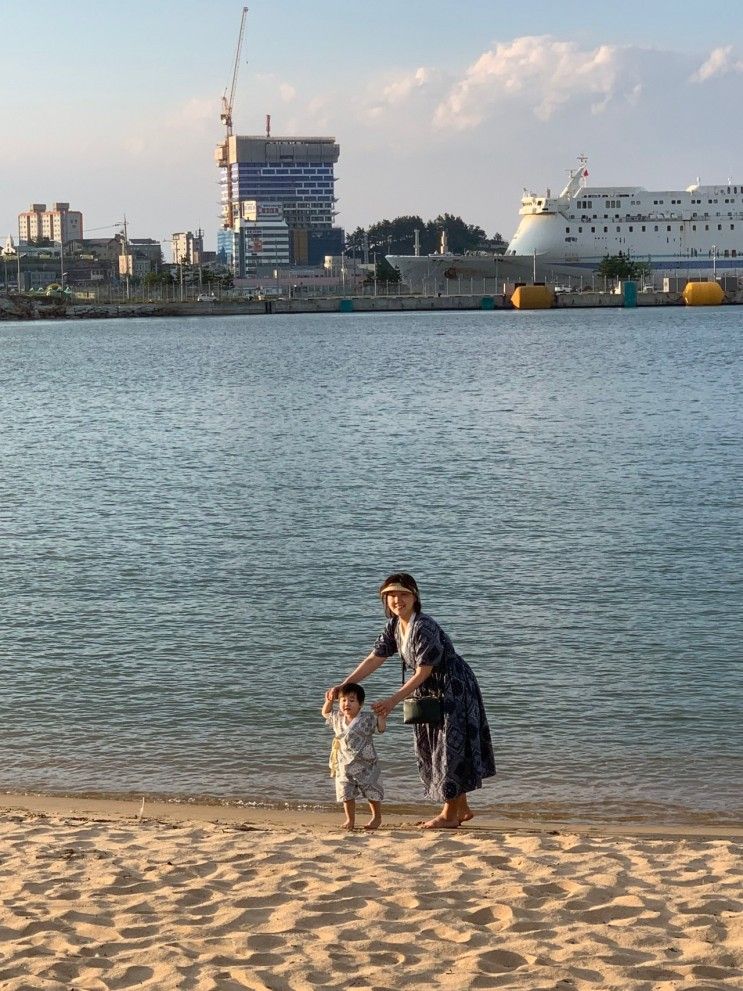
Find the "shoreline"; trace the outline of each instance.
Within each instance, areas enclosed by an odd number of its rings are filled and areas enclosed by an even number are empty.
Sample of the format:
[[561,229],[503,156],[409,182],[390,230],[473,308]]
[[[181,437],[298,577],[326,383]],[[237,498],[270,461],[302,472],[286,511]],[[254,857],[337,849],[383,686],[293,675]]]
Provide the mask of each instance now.
[[[202,303],[190,301],[63,301],[42,296],[0,296],[0,325],[5,322],[63,321],[91,319],[234,316],[243,316],[374,313],[475,311],[496,312],[519,312],[508,295],[474,292],[432,296],[414,294],[366,295],[336,295],[256,300],[221,300],[214,303]],[[555,294],[548,309],[622,309],[625,305],[623,296],[614,292],[587,291]],[[686,307],[680,292],[638,293],[634,308]],[[734,306],[743,304],[743,293],[737,293],[723,301],[719,306]],[[529,313],[533,308],[528,306],[523,309]]]
[[[216,824],[239,827],[246,825],[269,829],[307,829],[313,831],[336,831],[343,816],[334,803],[309,807],[291,803],[244,804],[141,797],[143,798],[23,792],[0,792],[0,816],[21,812],[41,816],[56,816],[98,820],[102,817],[115,821],[154,821],[164,823]],[[654,838],[695,838],[743,840],[743,823],[721,823],[710,816],[708,822],[683,822],[593,821],[525,815],[510,816],[476,811],[475,818],[457,831],[462,834],[494,834],[506,832],[541,834],[570,833],[583,836]],[[416,821],[431,812],[431,806],[398,805],[392,803],[383,807],[382,832],[415,830]],[[365,808],[362,802],[358,821],[363,824]]]

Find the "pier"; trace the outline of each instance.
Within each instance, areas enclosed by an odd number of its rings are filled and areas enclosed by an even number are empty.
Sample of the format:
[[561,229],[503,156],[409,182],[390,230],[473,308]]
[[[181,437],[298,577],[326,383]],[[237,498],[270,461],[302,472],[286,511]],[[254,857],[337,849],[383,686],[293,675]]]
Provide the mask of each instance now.
[[[134,301],[105,302],[40,296],[0,295],[0,320],[98,319],[132,317],[217,316],[334,313],[456,311],[495,311],[516,309],[510,293],[498,294],[466,293],[433,296],[401,293],[397,295],[371,295],[315,296],[253,300],[231,297],[209,302],[177,301],[138,302]],[[572,309],[677,306],[686,305],[682,292],[645,291],[636,293],[631,301],[626,292],[611,292],[577,291],[552,293],[550,309]],[[743,291],[725,294],[722,305],[738,305],[743,303]]]

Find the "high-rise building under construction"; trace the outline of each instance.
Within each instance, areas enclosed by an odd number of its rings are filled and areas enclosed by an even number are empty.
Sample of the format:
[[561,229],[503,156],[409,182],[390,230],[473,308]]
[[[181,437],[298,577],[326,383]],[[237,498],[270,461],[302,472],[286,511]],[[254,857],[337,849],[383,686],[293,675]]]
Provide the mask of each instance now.
[[215,157],[220,170],[222,225],[218,238],[218,254],[232,265],[237,276],[251,275],[267,268],[286,265],[303,266],[322,265],[326,255],[342,254],[344,235],[342,229],[335,227],[334,165],[339,159],[340,148],[333,137],[303,136],[282,137],[229,135],[216,149]]

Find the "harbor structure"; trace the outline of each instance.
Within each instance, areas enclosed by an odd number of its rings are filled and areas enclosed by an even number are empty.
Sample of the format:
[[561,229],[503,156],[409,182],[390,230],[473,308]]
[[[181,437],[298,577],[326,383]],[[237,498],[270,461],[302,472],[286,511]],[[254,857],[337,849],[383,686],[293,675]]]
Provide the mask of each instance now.
[[[250,269],[287,266],[322,266],[327,255],[339,255],[343,251],[344,231],[335,225],[336,207],[334,167],[340,157],[340,147],[333,136],[291,136],[273,137],[267,135],[231,135],[217,146],[215,157],[220,173],[222,227],[218,235],[218,256],[233,267],[236,276],[245,277]],[[288,253],[283,250],[281,229],[285,224]],[[265,224],[265,237],[260,225]]]
[[79,211],[70,209],[70,202],[54,202],[48,210],[45,203],[32,203],[28,211],[19,213],[18,220],[19,241],[23,244],[33,244],[44,240],[52,242],[67,242],[74,239],[79,240],[83,238],[83,214]]

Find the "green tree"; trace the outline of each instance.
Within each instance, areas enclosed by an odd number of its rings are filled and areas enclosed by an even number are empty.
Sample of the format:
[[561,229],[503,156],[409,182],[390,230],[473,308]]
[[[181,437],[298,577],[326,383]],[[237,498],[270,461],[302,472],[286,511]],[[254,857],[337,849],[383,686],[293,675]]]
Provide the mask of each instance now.
[[391,254],[413,254],[415,239],[415,231],[419,230],[421,238],[425,228],[423,220],[418,215],[399,216],[392,220],[382,220],[370,226],[367,232],[370,254],[382,255]]
[[173,281],[171,275],[165,272],[156,272],[152,271],[145,274],[143,278],[143,284],[149,286],[170,285]]
[[401,276],[399,270],[390,264],[385,257],[380,257],[376,263],[376,276],[378,280],[386,282],[395,283],[400,282]]
[[476,225],[468,224],[460,217],[446,213],[439,216],[427,225],[429,240],[436,243],[428,250],[435,251],[440,249],[441,236],[445,231],[448,251],[455,254],[461,254],[471,251],[485,250],[487,239],[485,232],[482,228]]
[[598,274],[605,279],[613,281],[640,280],[650,274],[650,268],[647,263],[634,261],[631,257],[621,252],[615,256],[605,255],[598,267]]
[[366,232],[364,228],[358,227],[353,232],[346,237],[346,252],[361,258],[364,249],[364,245],[366,236]]
[[460,217],[446,213],[426,222],[418,215],[404,215],[391,219],[383,219],[372,224],[366,229],[359,227],[346,237],[346,251],[360,258],[366,241],[371,258],[394,254],[413,254],[417,230],[421,254],[437,253],[440,249],[442,233],[446,231],[448,250],[457,254],[472,251],[489,251],[502,253],[507,246],[500,233],[496,232],[491,239],[480,226],[467,223]]

